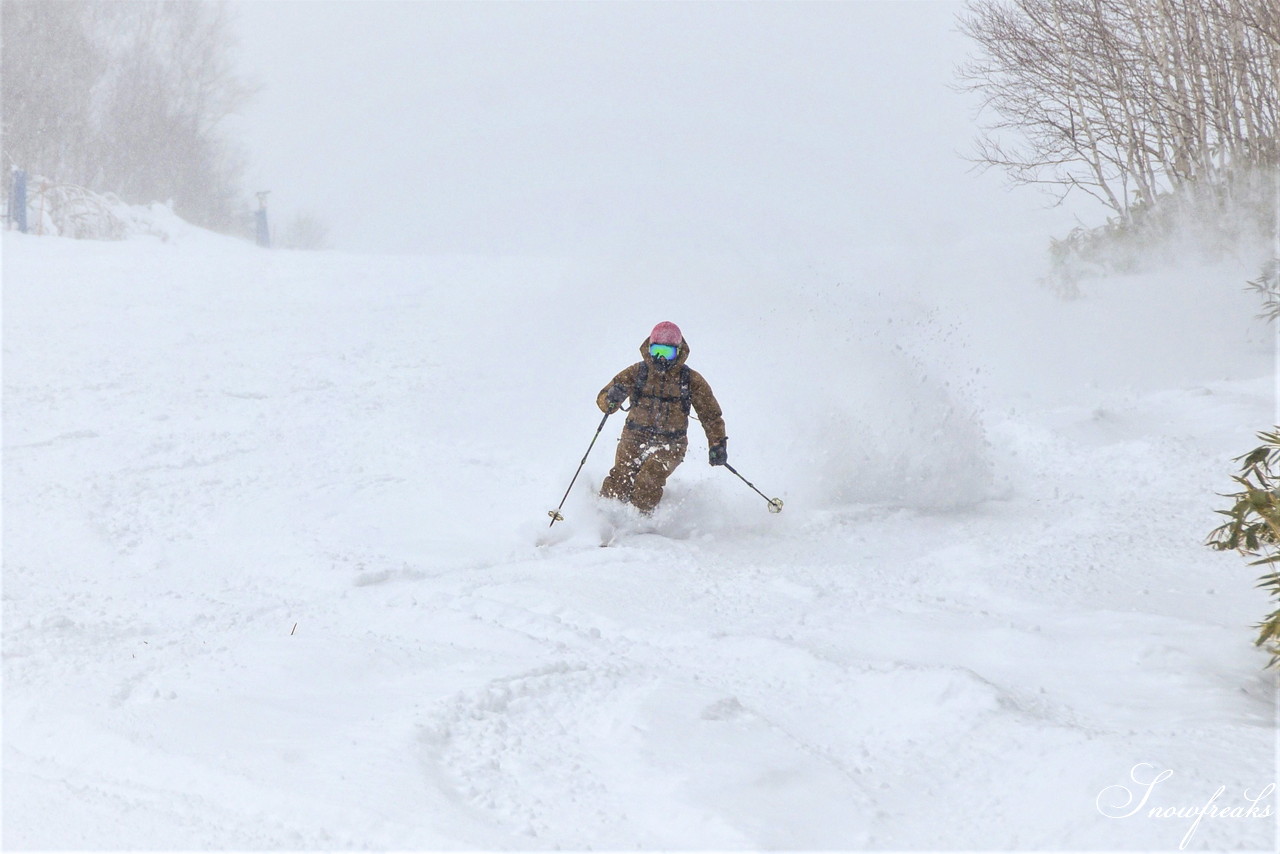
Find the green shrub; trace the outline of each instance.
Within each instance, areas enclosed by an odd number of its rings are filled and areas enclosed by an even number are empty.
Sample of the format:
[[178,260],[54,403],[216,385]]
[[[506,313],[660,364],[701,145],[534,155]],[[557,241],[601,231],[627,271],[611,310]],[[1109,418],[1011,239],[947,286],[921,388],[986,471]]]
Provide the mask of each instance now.
[[1257,434],[1264,444],[1235,460],[1240,466],[1240,473],[1232,477],[1242,491],[1223,496],[1234,500],[1231,509],[1215,511],[1229,520],[1209,534],[1207,545],[1216,550],[1232,550],[1255,559],[1248,565],[1269,567],[1272,571],[1260,578],[1258,586],[1267,590],[1277,607],[1258,625],[1259,635],[1255,643],[1272,655],[1267,667],[1275,667],[1280,661],[1280,572],[1274,568],[1280,563],[1280,476],[1276,473],[1280,466],[1280,426],[1273,431]]

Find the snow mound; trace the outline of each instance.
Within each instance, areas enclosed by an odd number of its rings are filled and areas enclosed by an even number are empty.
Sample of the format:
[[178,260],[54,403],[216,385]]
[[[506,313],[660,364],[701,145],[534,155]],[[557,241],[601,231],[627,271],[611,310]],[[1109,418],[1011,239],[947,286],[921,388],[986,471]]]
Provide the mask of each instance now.
[[27,199],[28,234],[96,240],[156,239],[164,243],[204,243],[236,240],[194,226],[177,215],[170,204],[158,202],[142,205],[126,203],[113,193],[97,193],[75,185],[58,183],[36,175],[30,180]]

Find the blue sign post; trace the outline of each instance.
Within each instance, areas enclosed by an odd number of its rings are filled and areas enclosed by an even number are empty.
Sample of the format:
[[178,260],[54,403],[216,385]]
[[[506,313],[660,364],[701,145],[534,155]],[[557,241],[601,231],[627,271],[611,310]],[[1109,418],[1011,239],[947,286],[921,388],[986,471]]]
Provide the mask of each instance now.
[[255,213],[255,221],[256,241],[258,246],[267,248],[271,245],[266,203],[266,197],[269,191],[261,191],[256,194],[259,201],[259,208]]
[[23,233],[28,232],[27,211],[27,176],[24,170],[14,167],[12,174],[12,181],[7,214],[10,223]]

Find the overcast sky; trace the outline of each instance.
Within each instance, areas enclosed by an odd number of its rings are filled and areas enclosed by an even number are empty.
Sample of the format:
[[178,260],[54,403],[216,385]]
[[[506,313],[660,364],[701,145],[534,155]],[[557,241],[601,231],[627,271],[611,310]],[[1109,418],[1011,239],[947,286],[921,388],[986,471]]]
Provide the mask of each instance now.
[[999,175],[974,176],[961,156],[975,136],[973,99],[949,88],[968,46],[954,28],[958,2],[515,2],[419,2],[415,0],[245,0],[239,1],[242,68],[266,87],[233,128],[249,144],[251,190],[270,189],[275,223],[301,210],[322,218],[339,248],[377,252],[519,254],[830,254],[889,240],[945,237],[1040,216],[1046,200],[1031,190],[1008,193]]

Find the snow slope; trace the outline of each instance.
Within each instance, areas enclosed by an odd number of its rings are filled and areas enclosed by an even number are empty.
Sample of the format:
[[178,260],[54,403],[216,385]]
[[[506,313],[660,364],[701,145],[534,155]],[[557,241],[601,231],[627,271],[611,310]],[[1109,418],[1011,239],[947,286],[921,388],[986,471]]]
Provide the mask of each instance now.
[[[713,259],[658,263],[272,253],[193,232],[167,244],[4,237],[4,845],[44,848],[708,849],[1275,850],[1275,795],[1257,800],[1271,817],[1128,817],[1124,794],[1168,768],[1144,807],[1170,807],[1247,806],[1275,779],[1276,682],[1249,641],[1267,604],[1242,561],[1202,547],[1236,456],[1274,419],[1271,343],[1238,285],[1252,272],[1244,263],[1097,283],[1085,299],[1062,304],[1033,284],[1039,254],[1001,245],[870,248],[835,270]],[[621,419],[611,418],[556,529],[545,526],[600,420],[592,399],[661,319],[678,321],[726,411],[732,463],[787,509],[778,517],[728,472],[708,468],[700,434],[651,526],[626,520],[613,548],[597,547],[616,515],[590,495],[607,468]]]

